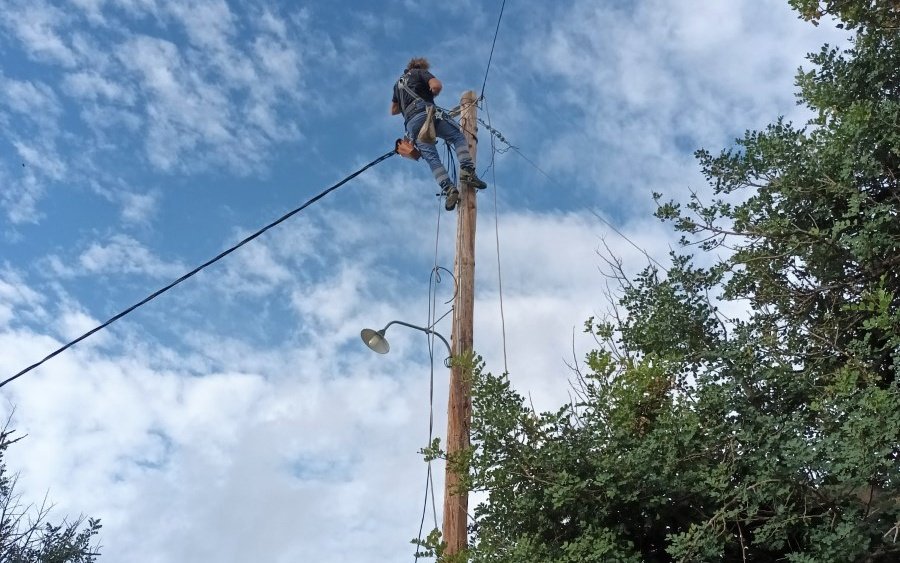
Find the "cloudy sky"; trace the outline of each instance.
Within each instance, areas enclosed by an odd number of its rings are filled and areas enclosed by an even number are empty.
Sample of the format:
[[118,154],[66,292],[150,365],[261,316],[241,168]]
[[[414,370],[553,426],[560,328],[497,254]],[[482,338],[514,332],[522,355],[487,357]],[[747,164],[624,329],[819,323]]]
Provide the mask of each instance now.
[[[397,319],[424,326],[428,319],[429,275],[434,264],[452,269],[455,215],[443,212],[426,164],[394,157],[168,293],[0,390],[0,409],[27,438],[10,449],[7,462],[21,474],[20,491],[35,501],[48,492],[59,516],[83,513],[103,519],[103,560],[138,562],[223,561],[411,561],[422,505],[426,466],[417,452],[428,440],[430,365],[426,337],[412,330],[391,328],[392,353],[378,357],[362,345],[358,331]],[[0,379],[4,379],[168,283],[388,150],[401,132],[401,120],[388,114],[392,85],[411,56],[427,56],[446,87],[438,101],[452,107],[465,89],[481,90],[500,2],[194,0],[0,0]],[[607,244],[631,273],[645,266],[647,257],[607,227],[612,224],[663,264],[677,236],[651,217],[653,190],[678,199],[705,187],[691,153],[701,146],[717,152],[743,133],[784,116],[802,124],[807,114],[795,104],[793,78],[806,53],[845,39],[832,28],[801,23],[783,0],[508,1],[480,112],[519,150],[493,154],[486,132],[480,136],[479,168],[492,187],[479,195],[475,346],[495,373],[507,368],[516,387],[543,409],[565,402],[569,369],[593,344],[581,331],[584,320],[607,310],[599,249]],[[435,427],[444,434],[447,373],[438,363],[435,373]],[[453,284],[446,278],[437,286],[438,314],[444,314]],[[502,274],[507,360],[505,367],[498,272]],[[449,316],[437,328],[449,337]]]

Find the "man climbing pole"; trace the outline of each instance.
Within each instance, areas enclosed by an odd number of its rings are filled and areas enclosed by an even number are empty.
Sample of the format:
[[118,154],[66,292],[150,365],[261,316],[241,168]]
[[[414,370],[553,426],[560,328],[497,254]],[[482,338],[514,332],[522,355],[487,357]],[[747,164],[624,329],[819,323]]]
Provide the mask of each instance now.
[[[403,114],[407,136],[411,140],[429,165],[445,199],[445,208],[449,211],[455,209],[459,196],[459,191],[453,183],[439,157],[436,147],[436,141],[429,143],[421,141],[417,138],[429,112],[429,108],[434,106],[434,97],[438,95],[442,88],[442,83],[429,72],[429,62],[424,58],[413,58],[409,62],[403,75],[394,86],[391,110],[392,115]],[[471,187],[483,190],[488,185],[477,177],[474,165],[465,139],[457,122],[449,116],[437,110],[434,114],[434,127],[436,137],[450,142],[455,148],[460,165],[462,182]]]

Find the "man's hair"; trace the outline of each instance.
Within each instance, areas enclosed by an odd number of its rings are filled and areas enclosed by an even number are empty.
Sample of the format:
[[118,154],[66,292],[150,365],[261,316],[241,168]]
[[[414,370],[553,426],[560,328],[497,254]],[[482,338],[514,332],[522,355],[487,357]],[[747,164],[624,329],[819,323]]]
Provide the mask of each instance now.
[[427,59],[423,58],[412,58],[409,62],[406,70],[418,69],[427,70],[431,67]]

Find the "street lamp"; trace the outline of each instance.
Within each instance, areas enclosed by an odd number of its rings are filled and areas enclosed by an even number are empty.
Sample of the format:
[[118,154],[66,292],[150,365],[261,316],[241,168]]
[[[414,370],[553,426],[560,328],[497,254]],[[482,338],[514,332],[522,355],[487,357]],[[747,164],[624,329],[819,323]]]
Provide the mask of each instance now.
[[397,320],[393,320],[387,324],[384,328],[378,331],[368,328],[361,330],[361,337],[364,343],[372,350],[380,354],[387,354],[391,347],[385,337],[386,330],[392,325],[397,324],[423,332],[427,334],[432,334],[438,337],[445,345],[448,351],[448,355],[444,362],[445,367],[451,367],[451,358],[452,354],[450,345],[442,335],[429,328],[425,328]]

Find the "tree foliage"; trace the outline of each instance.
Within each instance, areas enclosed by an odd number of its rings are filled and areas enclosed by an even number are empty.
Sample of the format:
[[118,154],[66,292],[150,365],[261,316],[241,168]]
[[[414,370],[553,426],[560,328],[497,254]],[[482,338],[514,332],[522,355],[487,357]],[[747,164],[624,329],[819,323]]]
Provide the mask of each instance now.
[[789,4],[799,12],[802,18],[817,25],[822,18],[829,17],[838,18],[842,23],[837,25],[851,29],[861,28],[866,29],[895,30],[900,29],[900,4],[895,0],[789,0]]
[[75,520],[54,524],[47,521],[51,508],[45,503],[39,507],[23,503],[20,495],[15,492],[16,476],[8,474],[4,459],[8,447],[19,439],[11,439],[13,432],[5,426],[0,432],[0,560],[4,563],[93,563],[98,555],[95,540],[101,526],[98,519],[80,517]]
[[[698,150],[698,161],[715,194],[713,201],[659,202],[657,216],[682,232],[684,248],[665,274],[652,267],[630,280],[611,262],[620,285],[619,315],[585,325],[600,343],[574,381],[574,402],[552,413],[535,413],[505,378],[474,371],[471,484],[489,496],[475,511],[473,560],[481,562],[706,561],[900,561],[900,155],[900,57],[896,2],[791,0],[803,17],[816,21],[829,12],[857,31],[852,48],[842,52],[827,46],[809,58],[815,69],[798,73],[798,99],[817,115],[804,128],[779,120],[762,131],[752,131],[718,155]],[[736,304],[748,313],[727,318],[716,302]]]

